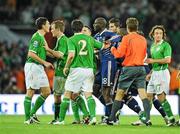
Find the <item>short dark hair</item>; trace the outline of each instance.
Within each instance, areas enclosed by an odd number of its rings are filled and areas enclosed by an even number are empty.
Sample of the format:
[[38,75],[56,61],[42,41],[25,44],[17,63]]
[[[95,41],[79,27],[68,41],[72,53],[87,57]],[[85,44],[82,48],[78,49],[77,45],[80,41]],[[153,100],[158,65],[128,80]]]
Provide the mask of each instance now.
[[157,29],[161,29],[163,32],[163,39],[166,39],[166,31],[163,25],[157,25],[153,26],[149,34],[149,36],[152,40],[153,39],[154,31]]
[[120,27],[121,25],[120,24],[120,20],[117,18],[111,18],[109,21],[109,23],[113,23],[116,27]]
[[130,32],[133,32],[138,30],[139,23],[137,19],[132,17],[131,17],[127,19],[126,22],[127,27]]
[[88,25],[84,25],[84,27],[88,28],[92,33],[92,30]]
[[45,22],[49,20],[48,19],[44,17],[40,17],[36,19],[35,24],[37,28],[38,29],[42,29],[42,25],[45,25],[47,23]]
[[58,29],[62,32],[64,32],[65,28],[65,25],[63,21],[57,20],[58,21],[54,21],[51,23],[55,25],[55,29]]
[[83,25],[82,21],[81,21],[77,19],[76,19],[72,21],[71,26],[72,29],[74,33],[81,32],[83,27]]

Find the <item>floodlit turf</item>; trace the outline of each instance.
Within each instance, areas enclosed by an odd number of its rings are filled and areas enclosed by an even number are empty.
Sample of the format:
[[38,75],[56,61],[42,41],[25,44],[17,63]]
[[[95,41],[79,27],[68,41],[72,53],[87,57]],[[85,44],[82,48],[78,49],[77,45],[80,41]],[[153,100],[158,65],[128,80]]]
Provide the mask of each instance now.
[[[16,115],[12,116],[6,115],[0,115],[0,134],[137,134],[180,134],[180,127],[175,126],[173,127],[166,127],[164,123],[164,120],[160,117],[162,116],[152,116],[151,119],[153,126],[149,127],[143,126],[131,126],[130,123],[139,119],[135,116],[121,116],[120,119],[121,120],[120,125],[116,126],[107,126],[97,125],[93,126],[83,125],[73,125],[70,123],[74,120],[72,116],[67,116],[65,121],[66,125],[48,125],[48,122],[54,117],[49,115],[39,116],[41,123],[42,124],[35,124],[27,125],[23,124],[24,120],[24,116],[20,116]],[[100,120],[100,118],[98,115],[98,120]]]

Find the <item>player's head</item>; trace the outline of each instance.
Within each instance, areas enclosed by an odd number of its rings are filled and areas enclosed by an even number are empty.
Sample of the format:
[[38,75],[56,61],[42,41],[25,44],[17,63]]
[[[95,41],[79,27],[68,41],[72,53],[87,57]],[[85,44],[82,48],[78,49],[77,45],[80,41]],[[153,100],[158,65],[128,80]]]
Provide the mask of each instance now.
[[130,32],[137,32],[139,24],[138,20],[135,18],[131,17],[127,19],[126,22],[127,31]]
[[93,25],[94,29],[96,32],[100,32],[104,30],[106,28],[107,22],[103,17],[100,17],[96,18]]
[[38,30],[44,30],[44,32],[49,32],[50,25],[48,19],[44,17],[40,17],[36,19],[35,24],[36,25]]
[[83,25],[82,21],[81,21],[77,19],[73,20],[71,23],[71,27],[74,33],[78,33],[82,31]]
[[109,30],[113,32],[117,33],[120,28],[120,20],[117,18],[111,18],[109,21]]
[[154,40],[157,41],[157,42],[163,40],[161,39],[166,39],[166,33],[165,29],[163,25],[156,25],[153,27],[152,28],[149,34],[149,37]]
[[51,31],[53,35],[53,37],[57,37],[59,34],[60,33],[64,33],[65,27],[65,25],[63,21],[57,20],[58,21],[53,21],[51,25]]
[[82,29],[82,33],[87,35],[91,36],[91,32],[92,34],[91,29],[90,27],[86,25],[86,27],[85,25]]

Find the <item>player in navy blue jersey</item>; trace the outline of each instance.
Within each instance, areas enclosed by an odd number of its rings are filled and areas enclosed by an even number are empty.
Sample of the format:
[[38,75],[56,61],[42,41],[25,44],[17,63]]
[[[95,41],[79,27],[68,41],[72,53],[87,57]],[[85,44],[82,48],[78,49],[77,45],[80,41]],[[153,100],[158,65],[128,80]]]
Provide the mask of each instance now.
[[[100,75],[102,94],[104,100],[104,103],[102,99],[102,98],[100,99],[101,101],[105,106],[105,115],[107,118],[110,114],[113,101],[111,95],[110,97],[110,92],[112,87],[114,83],[114,80],[115,74],[117,70],[117,65],[116,60],[112,54],[111,53],[110,48],[106,48],[108,49],[101,50],[99,53],[100,59],[100,71],[98,75],[95,77],[99,77],[99,75]],[[120,36],[117,34],[106,29],[107,23],[105,19],[101,17],[97,18],[96,19],[93,26],[94,26],[94,30],[98,33],[93,37],[97,40],[101,42],[109,41],[111,44],[116,46],[121,40],[121,36]],[[96,82],[98,82],[97,80]]]

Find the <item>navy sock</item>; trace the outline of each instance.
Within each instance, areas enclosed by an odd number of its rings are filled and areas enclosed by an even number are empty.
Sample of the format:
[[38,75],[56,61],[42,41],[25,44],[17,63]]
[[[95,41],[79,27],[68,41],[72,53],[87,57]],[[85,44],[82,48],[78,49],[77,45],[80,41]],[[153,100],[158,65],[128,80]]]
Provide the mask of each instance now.
[[155,108],[159,111],[163,118],[164,116],[165,118],[166,114],[161,104],[158,99],[154,98],[153,99],[153,104]]
[[138,113],[142,110],[141,109],[136,100],[132,97],[128,98],[130,99],[125,99],[125,104],[132,110],[138,114],[140,114]]
[[105,116],[109,117],[111,113],[112,105],[112,103],[108,104],[106,104],[105,109]]

